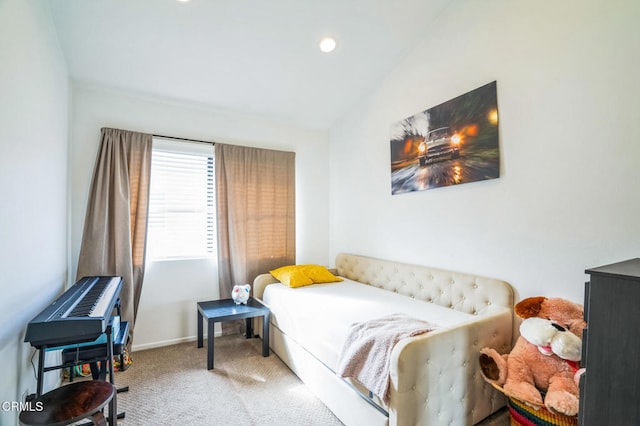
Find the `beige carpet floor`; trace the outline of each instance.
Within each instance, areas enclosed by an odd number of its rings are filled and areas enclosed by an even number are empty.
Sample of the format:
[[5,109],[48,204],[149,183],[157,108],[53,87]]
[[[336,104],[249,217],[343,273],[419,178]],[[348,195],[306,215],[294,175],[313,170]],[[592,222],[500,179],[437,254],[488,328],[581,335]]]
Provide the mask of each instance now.
[[[234,426],[280,426],[341,426],[342,424],[288,368],[273,352],[266,358],[262,356],[260,339],[247,339],[240,335],[216,337],[215,344],[215,369],[206,370],[206,347],[198,349],[195,341],[132,353],[133,363],[125,372],[115,372],[115,382],[118,389],[129,385],[129,391],[117,394],[118,412],[125,412],[125,418],[118,421],[119,426],[174,425],[184,426],[215,425]],[[486,419],[477,426],[506,426],[510,425],[508,412],[504,409]]]
[[247,339],[238,335],[215,338],[215,369],[206,370],[206,339],[204,348],[198,349],[195,342],[181,344],[131,353],[133,364],[125,372],[115,372],[116,387],[129,386],[129,392],[118,393],[118,412],[125,411],[125,418],[118,421],[120,425],[282,425],[315,425],[329,426],[342,424],[306,387],[274,353],[267,358],[261,356],[261,339]]

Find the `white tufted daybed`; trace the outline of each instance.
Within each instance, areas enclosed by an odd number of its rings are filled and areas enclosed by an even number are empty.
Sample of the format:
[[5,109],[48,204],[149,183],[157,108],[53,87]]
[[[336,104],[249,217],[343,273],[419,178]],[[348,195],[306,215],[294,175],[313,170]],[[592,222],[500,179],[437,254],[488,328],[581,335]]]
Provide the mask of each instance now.
[[[258,275],[253,284],[254,296],[271,308],[270,344],[272,349],[345,425],[431,425],[475,425],[505,405],[504,397],[484,381],[479,370],[479,349],[492,346],[502,353],[509,352],[512,344],[514,295],[512,287],[503,281],[473,275],[349,254],[337,254],[334,272],[345,281],[292,288],[282,284],[269,274]],[[347,330],[352,323],[370,320],[396,311],[437,324],[438,328],[425,334],[401,340],[393,347],[389,372],[389,403],[385,404],[355,381],[340,378],[335,371]]]

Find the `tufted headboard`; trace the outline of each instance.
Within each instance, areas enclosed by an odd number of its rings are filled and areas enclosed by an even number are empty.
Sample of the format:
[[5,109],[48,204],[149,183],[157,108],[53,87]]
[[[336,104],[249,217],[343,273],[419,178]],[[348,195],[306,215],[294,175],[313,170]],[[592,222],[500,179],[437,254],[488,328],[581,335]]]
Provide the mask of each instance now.
[[407,296],[416,298],[475,315],[485,315],[491,313],[496,308],[506,308],[512,311],[514,304],[514,293],[512,287],[504,281],[467,274],[417,265],[408,264],[356,255],[341,253],[336,256],[336,268],[338,275],[356,281],[395,292]]

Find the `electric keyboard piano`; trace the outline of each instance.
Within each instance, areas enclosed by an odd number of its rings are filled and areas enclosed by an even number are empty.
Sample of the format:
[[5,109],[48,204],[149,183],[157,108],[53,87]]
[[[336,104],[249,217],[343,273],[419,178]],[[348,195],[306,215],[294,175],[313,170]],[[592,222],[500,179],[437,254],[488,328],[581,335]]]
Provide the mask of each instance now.
[[98,338],[106,329],[119,296],[122,285],[122,278],[113,276],[83,277],[29,322],[24,341],[29,343],[34,347],[40,348],[92,341]]
[[[106,334],[106,357],[101,358],[111,366],[113,355],[113,339],[111,321],[114,309],[119,302],[119,296],[122,286],[122,277],[110,276],[83,277],[28,323],[24,341],[29,343],[39,351],[36,397],[40,397],[42,393],[44,372],[76,365],[76,362],[47,367],[44,367],[45,352],[51,348],[58,348],[69,344],[89,342],[96,340],[102,335]],[[110,381],[113,385],[112,368],[109,368],[110,376]]]

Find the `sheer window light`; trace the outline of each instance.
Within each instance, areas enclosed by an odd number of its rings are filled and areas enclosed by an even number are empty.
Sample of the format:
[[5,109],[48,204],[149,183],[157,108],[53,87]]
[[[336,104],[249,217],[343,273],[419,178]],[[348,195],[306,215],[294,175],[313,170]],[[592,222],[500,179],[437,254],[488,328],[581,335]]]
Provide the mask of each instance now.
[[147,256],[150,261],[195,258],[210,258],[215,256],[216,239],[214,167],[214,150],[212,145],[154,138],[151,172],[149,217],[148,224]]

